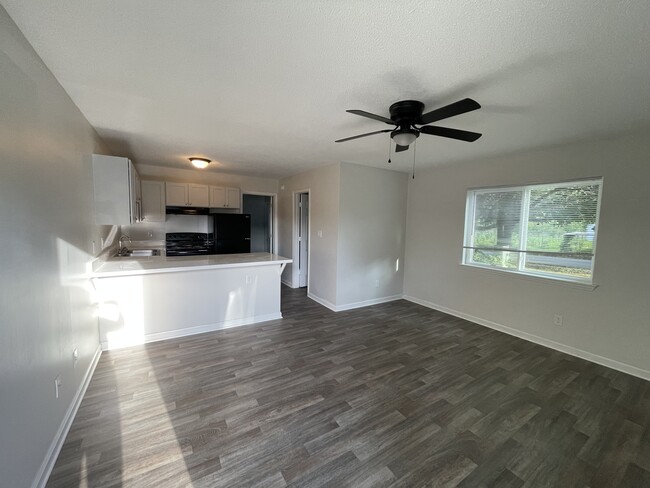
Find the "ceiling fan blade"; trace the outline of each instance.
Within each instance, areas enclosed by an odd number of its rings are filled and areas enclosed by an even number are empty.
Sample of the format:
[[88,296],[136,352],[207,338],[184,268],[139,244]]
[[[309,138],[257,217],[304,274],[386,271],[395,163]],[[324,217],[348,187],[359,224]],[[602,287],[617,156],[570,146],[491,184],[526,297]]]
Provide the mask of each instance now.
[[473,132],[449,128],[444,127],[432,126],[423,126],[418,129],[421,133],[456,139],[468,142],[472,142],[476,140],[482,136],[482,134]]
[[385,130],[381,130],[363,134],[358,135],[342,139],[337,140],[335,141],[336,143],[349,141],[352,140],[372,135],[382,133],[390,132],[393,130],[391,129],[387,129]]
[[409,146],[406,146],[396,145],[395,152],[400,152],[408,150]]
[[481,108],[479,103],[469,98],[467,98],[432,111],[422,115],[419,123],[423,124],[427,124],[475,110]]
[[384,122],[391,125],[396,125],[391,119],[381,116],[377,115],[361,110],[346,110],[346,112],[365,117],[373,119],[379,121]]

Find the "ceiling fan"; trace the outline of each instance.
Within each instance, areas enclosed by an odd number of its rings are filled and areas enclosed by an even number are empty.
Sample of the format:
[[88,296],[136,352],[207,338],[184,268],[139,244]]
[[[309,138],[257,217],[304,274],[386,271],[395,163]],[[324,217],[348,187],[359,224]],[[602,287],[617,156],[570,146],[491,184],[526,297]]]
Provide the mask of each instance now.
[[410,100],[398,101],[389,107],[390,118],[377,115],[361,110],[347,110],[346,112],[369,118],[395,126],[395,128],[376,131],[340,139],[334,142],[344,142],[376,134],[390,132],[393,140],[396,144],[396,152],[406,151],[413,142],[422,134],[435,135],[470,142],[477,140],[483,134],[467,131],[437,126],[425,125],[444,119],[482,108],[479,103],[469,98],[461,100],[443,107],[423,114],[424,105],[421,101]]

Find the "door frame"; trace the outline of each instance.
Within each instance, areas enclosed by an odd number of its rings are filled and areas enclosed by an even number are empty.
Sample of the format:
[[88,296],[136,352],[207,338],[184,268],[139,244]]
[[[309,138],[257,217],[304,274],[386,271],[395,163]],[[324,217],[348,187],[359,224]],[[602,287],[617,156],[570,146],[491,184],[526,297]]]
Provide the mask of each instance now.
[[300,284],[299,275],[299,269],[296,264],[298,259],[299,248],[298,241],[298,234],[300,214],[298,210],[299,200],[299,195],[304,193],[308,194],[309,203],[307,215],[308,227],[307,269],[307,292],[309,293],[311,279],[312,275],[311,268],[311,233],[311,209],[312,205],[311,192],[310,188],[300,190],[294,191],[292,201],[293,216],[292,242],[292,254],[293,264],[291,268],[292,272],[291,274],[292,288],[299,288]]
[[243,199],[244,195],[268,196],[271,197],[272,212],[271,225],[272,226],[271,231],[272,234],[271,243],[272,248],[271,251],[272,254],[277,254],[278,244],[277,221],[278,217],[277,200],[277,193],[262,192],[248,191],[242,191],[241,202],[241,211],[243,214],[243,205],[244,207]]

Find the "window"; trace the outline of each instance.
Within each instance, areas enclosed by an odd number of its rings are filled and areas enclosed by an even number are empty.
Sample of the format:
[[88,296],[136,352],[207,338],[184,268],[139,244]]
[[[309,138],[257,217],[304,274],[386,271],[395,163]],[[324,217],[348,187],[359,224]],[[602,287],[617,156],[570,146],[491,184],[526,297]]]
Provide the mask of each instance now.
[[592,179],[564,183],[511,187],[476,189],[468,191],[463,259],[463,264],[503,270],[523,274],[541,276],[571,281],[591,283],[596,244],[597,229],[602,179]]

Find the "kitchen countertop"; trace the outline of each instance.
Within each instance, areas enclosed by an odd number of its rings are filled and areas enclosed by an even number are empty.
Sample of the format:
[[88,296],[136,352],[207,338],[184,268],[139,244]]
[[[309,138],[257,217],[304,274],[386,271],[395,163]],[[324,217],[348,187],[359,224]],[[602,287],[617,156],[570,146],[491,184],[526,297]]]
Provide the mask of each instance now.
[[275,254],[265,253],[246,253],[244,254],[227,254],[200,256],[169,256],[133,257],[112,257],[107,259],[94,270],[91,277],[98,278],[162,273],[194,271],[211,269],[272,265],[285,265],[293,260]]

